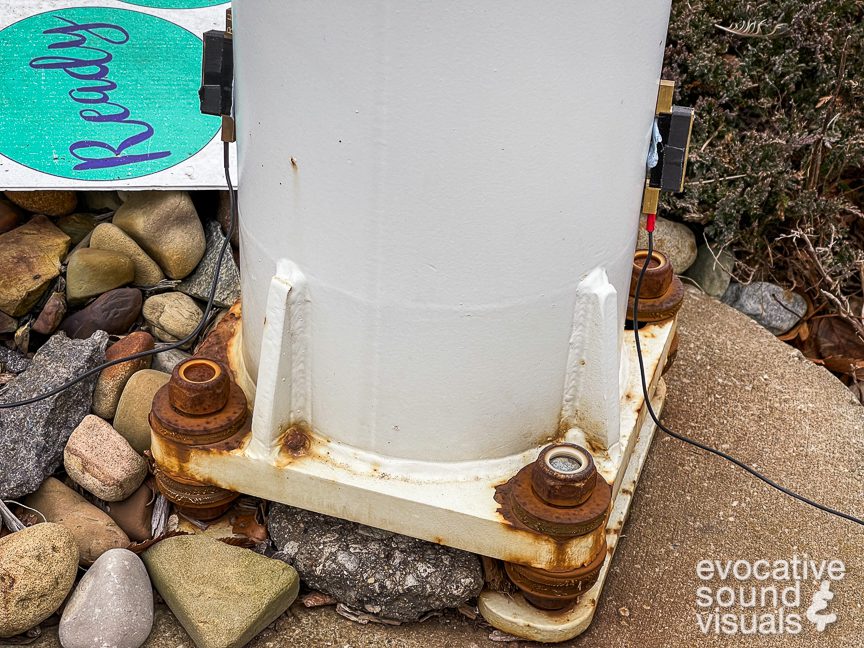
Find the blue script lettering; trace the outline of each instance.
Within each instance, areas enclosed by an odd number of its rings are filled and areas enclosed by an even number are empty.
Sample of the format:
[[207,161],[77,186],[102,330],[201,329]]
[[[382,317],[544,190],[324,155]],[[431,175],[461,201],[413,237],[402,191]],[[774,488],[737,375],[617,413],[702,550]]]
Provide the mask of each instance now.
[[[114,59],[109,51],[86,44],[91,37],[112,45],[123,45],[129,41],[130,34],[122,27],[108,23],[90,23],[80,24],[60,16],[54,16],[66,24],[44,31],[44,35],[61,35],[69,39],[49,44],[48,50],[77,51],[54,55],[38,57],[29,62],[32,69],[62,70],[71,78],[89,83],[69,91],[69,97],[77,103],[91,106],[78,112],[81,119],[89,123],[114,123],[136,127],[137,133],[123,139],[117,146],[98,140],[81,140],[70,145],[69,152],[82,163],[75,166],[74,170],[88,170],[109,168],[161,159],[171,155],[171,151],[150,151],[139,153],[129,150],[148,141],[155,133],[153,126],[144,121],[132,119],[129,109],[111,100],[109,93],[119,88],[117,83],[108,78],[109,72],[108,64]],[[107,151],[111,156],[99,155],[97,151]]]

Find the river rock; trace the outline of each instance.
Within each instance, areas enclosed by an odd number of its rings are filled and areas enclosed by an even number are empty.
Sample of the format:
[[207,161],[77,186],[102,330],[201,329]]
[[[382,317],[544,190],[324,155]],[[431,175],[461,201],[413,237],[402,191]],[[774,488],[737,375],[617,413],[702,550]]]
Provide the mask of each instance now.
[[[207,302],[216,271],[221,248],[225,240],[218,221],[210,220],[205,224],[206,244],[206,250],[205,255],[192,274],[177,286],[177,290],[190,296]],[[223,258],[214,300],[215,304],[222,307],[230,307],[240,297],[240,275],[229,245]]]
[[731,282],[731,272],[735,264],[735,256],[729,251],[715,246],[710,248],[707,244],[699,247],[696,260],[686,272],[686,276],[692,279],[698,287],[707,294],[717,298],[722,297]]
[[28,222],[10,231],[0,235],[0,310],[12,317],[19,317],[29,311],[36,303],[54,279],[60,274],[61,262],[69,247],[70,238],[43,216],[36,216]]
[[86,213],[76,213],[57,219],[55,222],[56,226],[69,236],[71,240],[71,245],[76,246],[87,237],[94,229],[97,225],[99,221],[94,215]]
[[142,453],[150,449],[151,441],[149,419],[153,399],[157,391],[169,381],[171,375],[158,371],[145,369],[137,372],[129,379],[121,395],[116,411],[113,423],[116,431],[124,437],[127,441],[137,452]]
[[57,610],[74,584],[78,566],[78,553],[74,538],[69,530],[60,525],[45,522],[0,538],[0,637],[10,637],[24,632],[42,622]]
[[112,212],[117,210],[123,203],[116,191],[87,191],[79,193],[79,196],[87,210],[94,212]]
[[183,191],[144,191],[125,193],[125,202],[115,213],[113,223],[137,242],[151,258],[155,260],[167,276],[173,279],[183,279],[193,271],[205,253],[205,238],[203,228],[189,194]]
[[[219,222],[223,233],[226,237],[229,230],[232,217],[230,194],[227,190],[219,191],[219,201],[217,211],[217,219]],[[231,243],[235,248],[239,246],[239,223],[236,223],[231,238]]]
[[203,313],[192,298],[182,293],[176,292],[168,292],[149,297],[144,303],[142,312],[145,319],[152,327],[155,336],[160,340],[168,342],[174,342],[184,338],[193,332],[203,317]]
[[15,319],[0,311],[0,335],[12,333],[16,332],[18,328],[18,321]]
[[90,247],[112,251],[122,254],[130,259],[135,267],[134,284],[140,286],[154,286],[164,279],[164,275],[156,262],[130,237],[118,227],[110,223],[102,223],[96,227],[91,236]]
[[70,303],[79,303],[96,296],[129,283],[135,278],[135,267],[132,261],[126,256],[113,251],[90,248],[85,248],[78,250],[69,256],[67,270],[67,297]]
[[[654,235],[654,241],[655,249],[665,254],[669,260],[676,274],[681,274],[691,266],[697,257],[697,248],[695,236],[692,230],[684,224],[657,217]],[[639,232],[637,247],[641,249],[647,248],[648,240],[645,228],[646,217],[643,213],[640,221],[641,225]]]
[[37,510],[45,516],[48,522],[60,524],[71,532],[78,548],[80,564],[87,566],[91,564],[108,550],[129,546],[130,539],[111,517],[73,490],[55,478],[49,477],[36,492],[25,499],[24,504]]
[[72,191],[48,190],[40,190],[36,191],[4,191],[6,197],[14,203],[28,212],[56,217],[72,213],[77,206],[78,201],[76,192]]
[[792,329],[807,312],[807,302],[803,297],[794,292],[785,290],[781,287],[767,282],[754,282],[746,285],[733,282],[722,297],[722,301],[750,317],[776,335],[781,335]]
[[299,579],[296,571],[281,561],[268,558],[246,549],[225,544],[202,535],[168,537],[143,553],[143,558],[156,589],[199,648],[240,648],[287,610],[298,594]]
[[[100,373],[94,393],[92,410],[94,414],[105,419],[113,418],[122,392],[130,377],[136,372],[150,367],[152,357],[145,357],[137,360],[129,361],[106,368]],[[106,362],[153,349],[155,345],[155,341],[149,333],[142,331],[136,331],[123,338],[109,348],[106,353]]]
[[127,549],[113,549],[102,555],[84,575],[65,606],[59,627],[59,638],[63,648],[138,648],[147,640],[152,628],[154,615],[152,589],[146,568],[139,557]]
[[173,349],[159,353],[154,357],[150,368],[158,371],[170,374],[176,365],[192,357],[191,354],[182,351],[178,349]]
[[133,494],[140,486],[148,473],[147,463],[110,424],[94,415],[88,415],[73,431],[64,450],[64,466],[69,477],[93,495],[108,502],[124,500]]
[[62,322],[61,327],[71,338],[87,338],[97,330],[103,330],[110,334],[126,334],[141,313],[143,299],[141,291],[134,288],[122,288],[107,292],[99,297],[83,309],[69,316]]
[[304,582],[311,588],[326,593],[351,606],[388,619],[403,621],[415,621],[428,611],[458,606],[481,592],[484,580],[480,562],[476,555],[440,545],[276,503],[271,509],[268,526],[271,537],[280,551],[278,555],[296,568]]
[[149,486],[145,483],[128,498],[124,501],[107,503],[106,512],[111,518],[127,535],[130,539],[136,542],[141,542],[151,538],[151,522],[155,495]]
[[[57,394],[29,405],[3,410],[0,416],[0,499],[13,499],[35,492],[42,482],[59,467],[66,443],[71,433],[90,410],[96,375],[84,380]],[[70,340],[62,333],[55,334],[37,352],[26,370],[15,378],[0,395],[0,402],[12,402],[39,395],[94,367],[103,360],[108,337],[104,332],[98,332],[86,340]]]
[[13,229],[19,225],[23,219],[24,213],[18,206],[6,200],[0,200],[0,234],[4,233]]
[[58,328],[64,317],[67,309],[64,292],[54,292],[49,297],[32,327],[34,332],[44,335],[50,335]]

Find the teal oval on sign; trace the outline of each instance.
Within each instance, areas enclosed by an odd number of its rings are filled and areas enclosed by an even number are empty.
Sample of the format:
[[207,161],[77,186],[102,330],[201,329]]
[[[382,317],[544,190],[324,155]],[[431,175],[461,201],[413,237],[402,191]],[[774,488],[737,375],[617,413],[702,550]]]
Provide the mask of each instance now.
[[154,8],[183,9],[190,9],[207,7],[228,4],[229,0],[120,0],[124,3]]
[[163,19],[131,10],[81,7],[55,10],[29,17],[0,30],[0,154],[29,168],[56,176],[80,180],[119,180],[139,177],[163,171],[197,154],[218,133],[220,118],[200,114],[198,93],[203,42],[188,30]]

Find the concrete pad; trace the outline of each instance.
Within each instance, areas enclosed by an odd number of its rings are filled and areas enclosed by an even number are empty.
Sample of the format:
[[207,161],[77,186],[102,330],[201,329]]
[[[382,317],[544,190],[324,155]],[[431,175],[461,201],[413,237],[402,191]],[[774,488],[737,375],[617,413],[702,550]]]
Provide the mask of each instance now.
[[[592,626],[567,646],[702,648],[739,646],[842,647],[861,645],[864,634],[864,529],[832,518],[787,498],[721,460],[658,433],[643,472],[632,509]],[[663,420],[672,429],[715,445],[752,464],[780,482],[829,505],[864,517],[864,410],[839,381],[743,315],[714,300],[688,290],[679,324],[681,339],[677,362],[667,375],[668,395]],[[847,574],[831,586],[835,596],[821,614],[835,612],[838,619],[821,633],[803,617],[800,635],[754,636],[702,634],[696,621],[698,586],[721,584],[700,582],[695,570],[699,560],[789,560],[794,556],[845,561]],[[332,607],[308,611],[298,604],[249,644],[255,648],[288,648],[294,646],[488,647],[502,645],[488,640],[489,629],[452,611],[422,623],[393,627],[356,624],[338,616]],[[157,606],[156,621],[147,648],[192,648],[192,642],[164,606]],[[807,609],[818,582],[811,579],[801,583],[801,615]],[[43,648],[60,646],[51,627],[34,645]],[[753,580],[733,584],[751,587]]]

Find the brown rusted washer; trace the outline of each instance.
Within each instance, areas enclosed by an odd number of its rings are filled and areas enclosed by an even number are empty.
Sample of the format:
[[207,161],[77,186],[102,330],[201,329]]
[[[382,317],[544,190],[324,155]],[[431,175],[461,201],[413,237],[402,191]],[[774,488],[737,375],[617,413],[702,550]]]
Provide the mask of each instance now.
[[[195,357],[177,366],[170,381],[157,392],[154,398],[149,420],[154,433],[185,445],[206,445],[220,442],[230,437],[242,427],[248,415],[246,395],[232,380],[223,366],[213,359]],[[206,390],[212,388],[214,393],[208,394]],[[216,404],[220,404],[220,408],[214,409]]]
[[223,515],[240,494],[231,491],[185,478],[177,475],[167,473],[157,466],[154,470],[158,490],[171,502],[177,506],[180,512],[191,518],[204,521],[213,520]]
[[[654,251],[649,262],[649,266],[642,283],[639,301],[638,320],[640,324],[657,322],[665,320],[675,316],[680,308],[683,301],[684,291],[682,282],[674,273],[673,269],[667,258],[660,252]],[[631,277],[630,294],[628,302],[628,320],[633,321],[634,297],[639,276],[647,256],[647,250],[637,250],[635,254]]]
[[577,603],[580,597],[596,583],[607,554],[607,546],[604,538],[602,546],[593,559],[586,565],[565,571],[550,571],[513,563],[505,563],[505,570],[509,578],[520,590],[527,601],[538,608],[546,610],[563,610],[568,609]]
[[195,415],[211,414],[222,410],[229,398],[231,382],[227,372],[220,363],[208,358],[194,357],[179,364],[174,368],[169,386],[169,400],[175,409],[186,414]]

